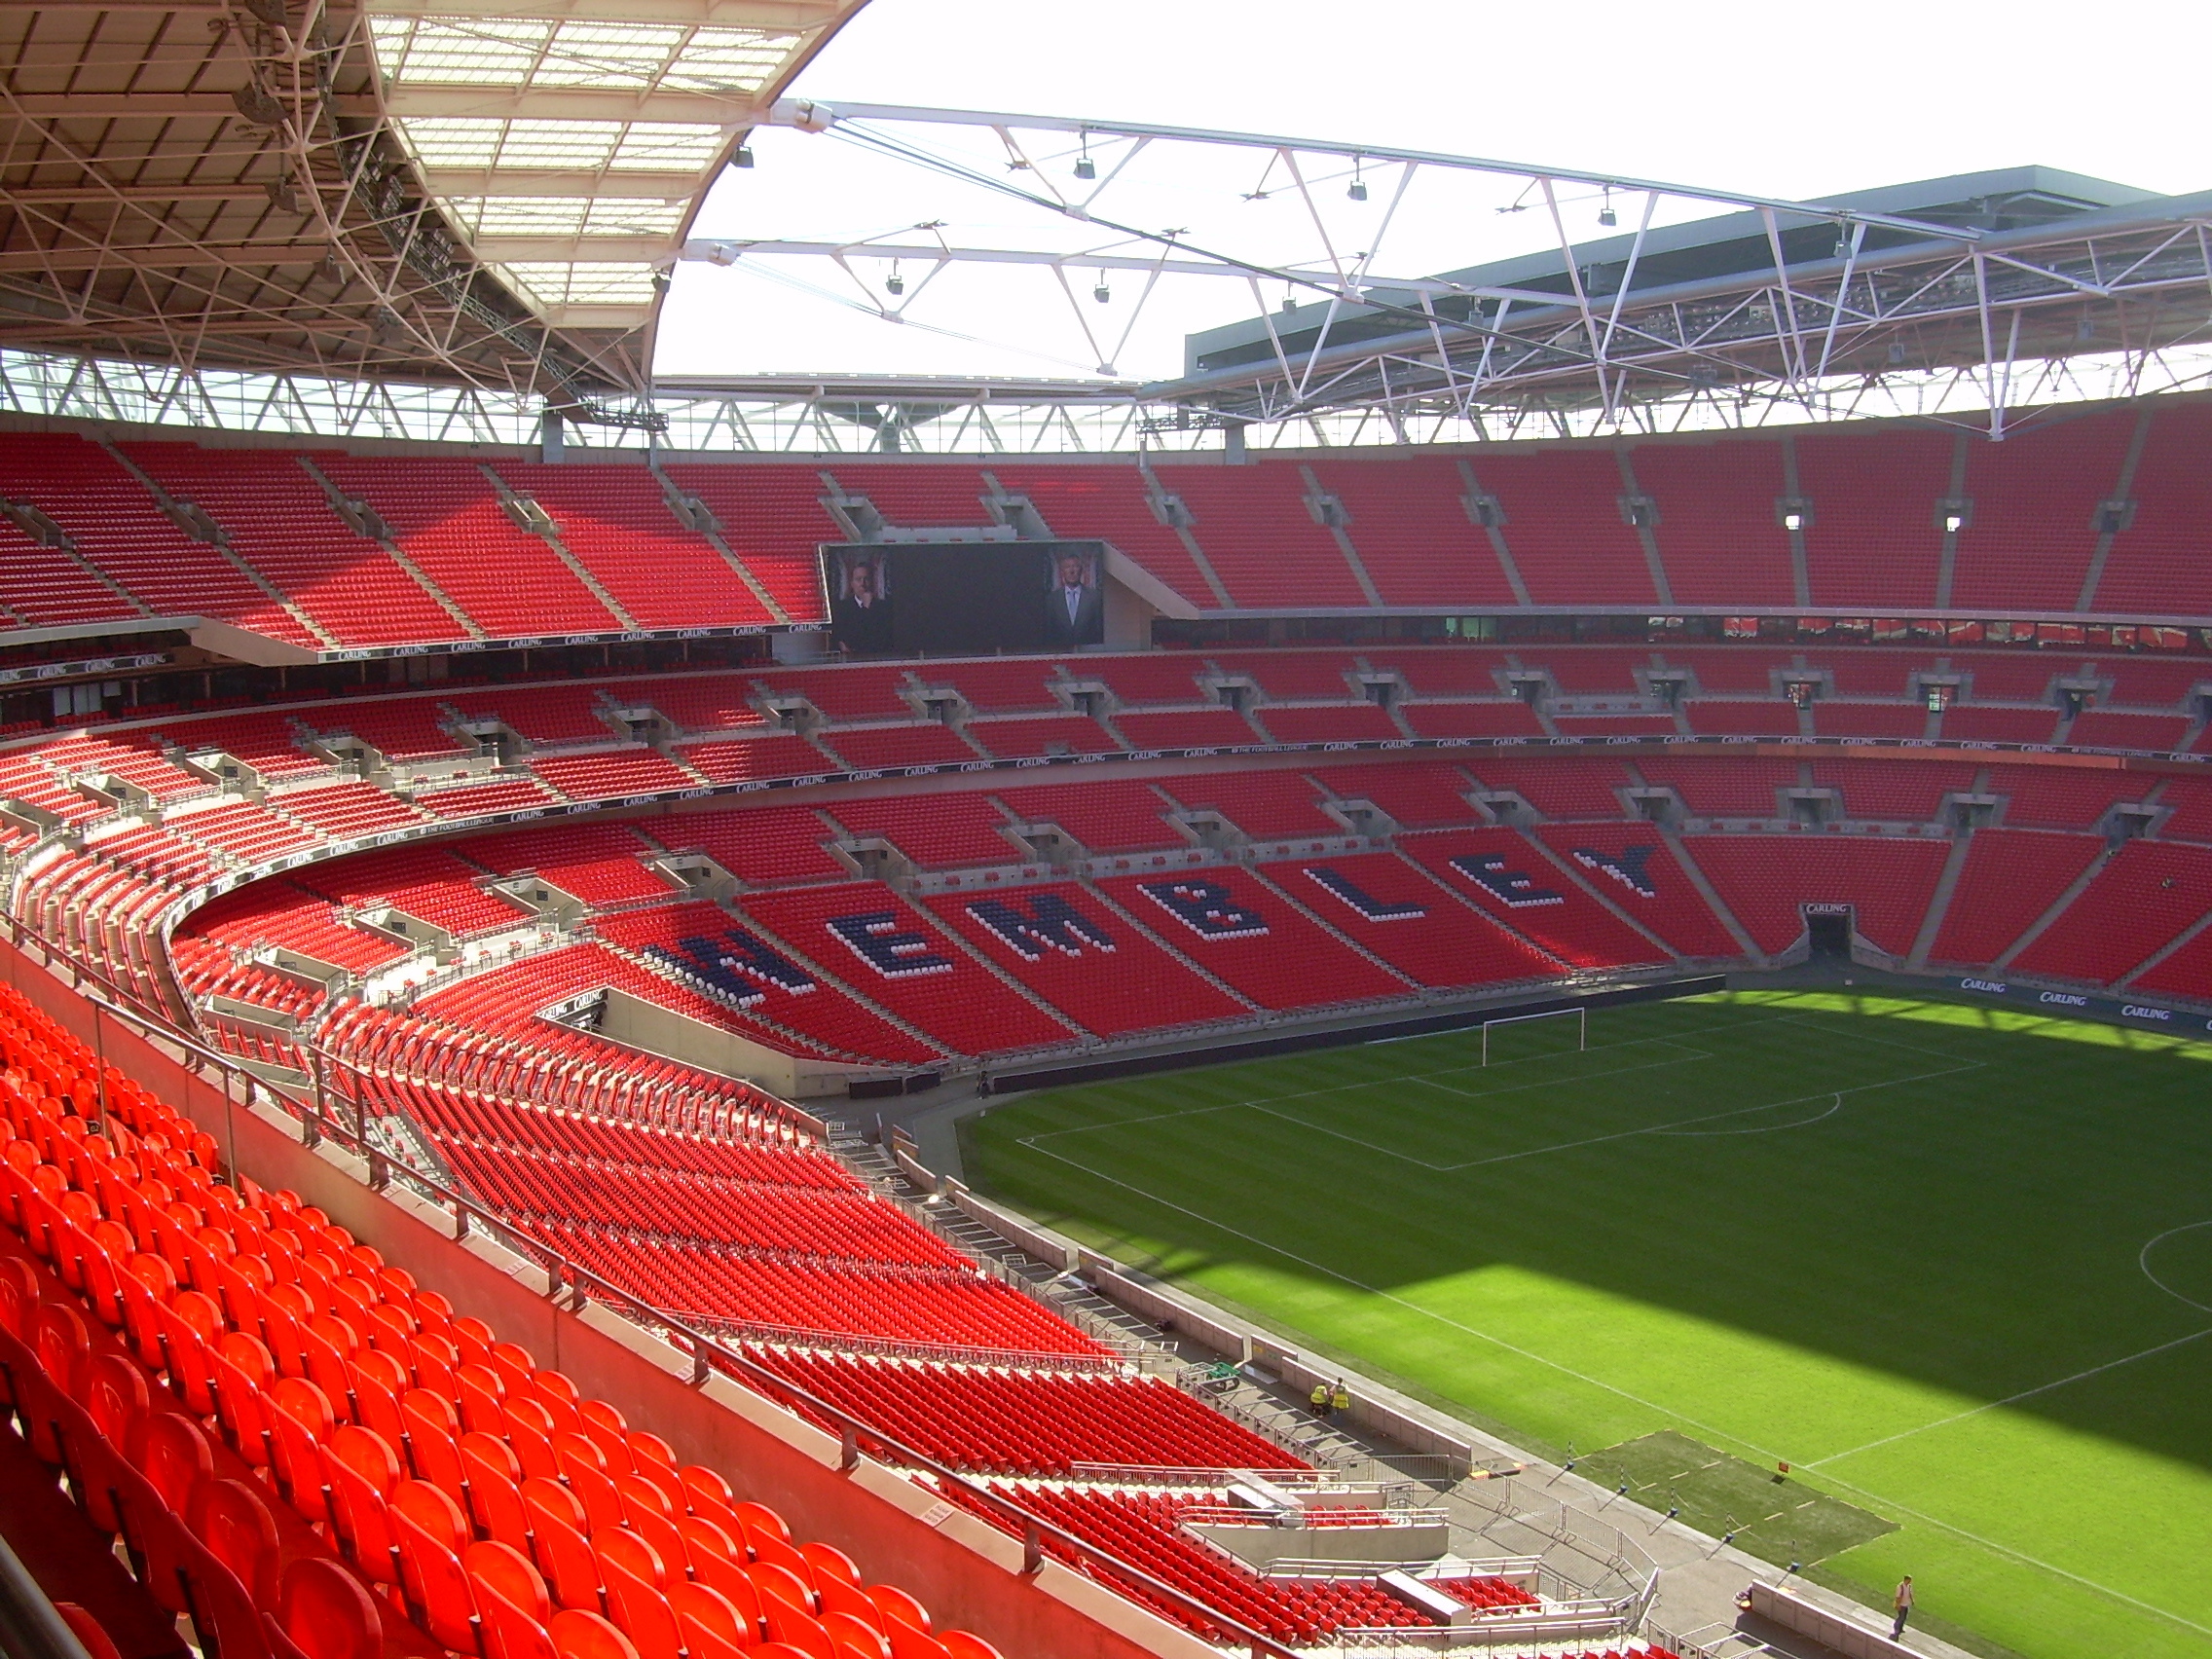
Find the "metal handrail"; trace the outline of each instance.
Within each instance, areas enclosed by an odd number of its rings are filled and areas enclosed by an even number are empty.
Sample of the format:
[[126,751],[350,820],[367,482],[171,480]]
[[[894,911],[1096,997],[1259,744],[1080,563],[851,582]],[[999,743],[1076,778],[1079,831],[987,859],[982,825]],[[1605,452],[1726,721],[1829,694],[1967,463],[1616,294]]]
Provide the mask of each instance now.
[[[1200,1628],[1224,1633],[1257,1659],[1307,1659],[1304,1655],[1030,1511],[996,1491],[920,1452],[568,1259],[468,1198],[403,1165],[399,1176],[405,1186],[454,1213],[457,1243],[474,1227],[547,1273],[547,1297],[557,1302],[567,1293],[572,1312],[598,1301],[687,1355],[692,1364],[690,1383],[699,1387],[719,1373],[775,1403],[833,1425],[843,1441],[841,1466],[848,1473],[859,1465],[863,1440],[900,1465],[924,1474],[1008,1527],[1023,1543],[1025,1576],[1042,1570],[1048,1541],[1082,1564],[1092,1564],[1138,1586]],[[317,1101],[296,1099],[164,1019],[152,1018],[103,995],[88,994],[80,983],[71,987],[94,1009],[149,1039],[181,1049],[194,1070],[220,1073],[227,1105],[233,1080],[239,1080],[249,1111],[257,1095],[302,1124],[312,1138],[326,1138],[365,1161],[371,1189],[382,1192],[392,1180],[392,1161],[356,1129],[328,1115]],[[13,916],[0,918],[0,931],[20,950],[28,939],[43,957],[118,993],[112,980],[24,929]],[[104,1065],[97,1086],[105,1089]]]

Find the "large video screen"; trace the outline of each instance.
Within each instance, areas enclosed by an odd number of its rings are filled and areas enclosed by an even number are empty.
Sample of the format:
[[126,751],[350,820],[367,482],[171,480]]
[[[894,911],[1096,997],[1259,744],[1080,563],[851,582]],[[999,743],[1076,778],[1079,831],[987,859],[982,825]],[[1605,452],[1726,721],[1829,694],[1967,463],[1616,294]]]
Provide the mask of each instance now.
[[1076,648],[1104,641],[1104,543],[1093,540],[979,543],[913,543],[828,546],[823,549],[823,575],[829,599],[832,644],[853,655],[963,654]]

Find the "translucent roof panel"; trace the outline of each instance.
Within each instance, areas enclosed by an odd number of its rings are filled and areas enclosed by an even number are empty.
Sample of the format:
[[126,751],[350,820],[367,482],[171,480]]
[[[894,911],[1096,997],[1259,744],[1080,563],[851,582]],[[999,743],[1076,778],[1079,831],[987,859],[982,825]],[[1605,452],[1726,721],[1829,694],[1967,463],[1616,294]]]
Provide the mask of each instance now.
[[427,116],[417,116],[394,123],[421,162],[430,168],[540,168],[677,170],[705,168],[726,143],[721,128],[706,124]]
[[460,227],[471,236],[650,235],[673,236],[681,226],[685,204],[653,199],[534,197],[460,197],[448,199],[446,206]]
[[376,17],[372,23],[380,69],[391,84],[647,91],[665,87],[679,91],[755,93],[771,82],[803,37],[787,31],[695,27],[667,23],[556,20],[547,18]]
[[643,328],[665,286],[651,277],[676,259],[689,211],[734,145],[811,53],[863,0],[365,0],[368,45],[387,129],[406,147],[451,229],[527,303],[546,312],[592,313],[585,329]]
[[528,262],[497,267],[507,278],[542,306],[552,308],[571,306],[629,306],[648,304],[653,297],[653,268],[643,264]]

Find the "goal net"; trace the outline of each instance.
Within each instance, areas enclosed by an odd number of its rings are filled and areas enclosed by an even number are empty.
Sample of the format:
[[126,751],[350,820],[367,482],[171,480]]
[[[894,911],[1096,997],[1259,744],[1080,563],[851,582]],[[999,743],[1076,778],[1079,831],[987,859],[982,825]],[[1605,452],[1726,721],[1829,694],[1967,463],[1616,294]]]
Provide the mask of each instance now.
[[1481,1024],[1482,1066],[1497,1063],[1587,1050],[1587,1007],[1569,1008],[1487,1020]]

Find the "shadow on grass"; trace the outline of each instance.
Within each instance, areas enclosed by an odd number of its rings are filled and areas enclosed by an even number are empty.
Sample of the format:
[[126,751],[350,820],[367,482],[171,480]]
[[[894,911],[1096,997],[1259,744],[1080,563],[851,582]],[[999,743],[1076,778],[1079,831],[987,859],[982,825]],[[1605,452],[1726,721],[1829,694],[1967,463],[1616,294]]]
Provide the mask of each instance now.
[[[1462,1070],[1414,1084],[1411,1075],[1468,1064],[1473,1038],[1463,1034],[1156,1076],[1026,1096],[961,1124],[966,1167],[979,1188],[1157,1272],[1193,1279],[1223,1264],[1411,1298],[1455,1275],[1505,1265],[2017,1411],[2212,1469],[2212,1402],[2190,1365],[2121,1366],[2074,1386],[2050,1384],[2212,1327],[2212,1227],[2176,1231],[2212,1218],[2212,1050],[2148,1034],[1927,1000],[1756,995],[1605,1012],[1591,1022],[1591,1054],[1535,1055],[1528,1079],[1486,1099],[1466,1088],[1502,1075]],[[1703,1044],[1706,1059],[1676,1064],[1665,1056]]]

